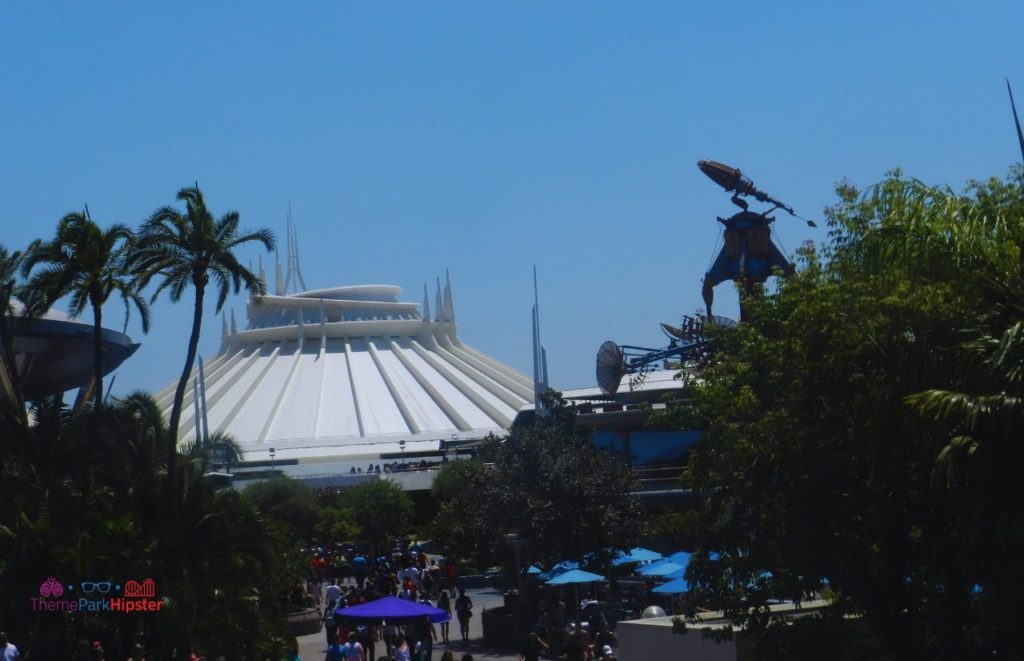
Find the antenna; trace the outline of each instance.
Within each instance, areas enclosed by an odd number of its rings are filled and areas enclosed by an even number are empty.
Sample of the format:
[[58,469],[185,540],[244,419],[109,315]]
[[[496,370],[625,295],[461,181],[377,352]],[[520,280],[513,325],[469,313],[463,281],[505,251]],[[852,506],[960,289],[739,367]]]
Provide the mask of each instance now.
[[1010,97],[1011,107],[1014,118],[1017,134],[1022,156],[1022,160],[1024,160],[1024,133],[1022,130],[1019,118],[1016,110],[1011,87],[1008,79],[1005,79],[1009,96]]

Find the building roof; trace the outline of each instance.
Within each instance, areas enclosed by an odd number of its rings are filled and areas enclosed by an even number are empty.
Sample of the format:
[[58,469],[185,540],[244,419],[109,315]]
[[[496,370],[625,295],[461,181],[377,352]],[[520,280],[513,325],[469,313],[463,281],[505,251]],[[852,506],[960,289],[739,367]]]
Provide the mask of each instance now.
[[[324,461],[439,449],[447,441],[471,442],[492,433],[504,434],[520,408],[533,399],[531,379],[462,342],[457,335],[450,284],[436,290],[436,316],[431,319],[426,289],[422,306],[397,300],[402,289],[388,285],[369,285],[312,290],[289,295],[277,294],[248,304],[248,327],[241,330],[224,320],[221,351],[203,365],[208,430],[230,433],[241,445],[247,461],[268,459],[272,447],[277,460]],[[190,386],[183,405],[179,442],[197,435],[195,394]],[[157,394],[158,403],[169,416],[174,388],[173,382]],[[198,364],[192,377],[199,378]]]

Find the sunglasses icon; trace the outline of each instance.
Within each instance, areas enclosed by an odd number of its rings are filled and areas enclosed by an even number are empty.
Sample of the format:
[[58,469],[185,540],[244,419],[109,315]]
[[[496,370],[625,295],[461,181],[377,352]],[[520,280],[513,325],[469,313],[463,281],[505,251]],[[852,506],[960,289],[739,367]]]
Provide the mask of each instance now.
[[108,593],[112,586],[112,582],[82,582],[80,585],[82,591],[87,594],[95,592],[102,593]]

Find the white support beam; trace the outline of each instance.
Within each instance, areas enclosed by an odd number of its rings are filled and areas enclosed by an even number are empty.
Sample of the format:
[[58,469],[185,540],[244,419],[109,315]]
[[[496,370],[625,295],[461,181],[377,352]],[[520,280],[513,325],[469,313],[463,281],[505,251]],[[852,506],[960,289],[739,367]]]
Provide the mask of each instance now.
[[303,353],[303,343],[300,338],[294,353],[294,358],[290,367],[284,383],[281,387],[270,412],[257,438],[258,442],[263,442],[267,439],[268,433],[276,418],[285,400],[290,389],[301,361]]
[[458,390],[462,394],[502,427],[508,427],[512,421],[508,416],[500,411],[484,398],[475,390],[469,387],[460,379],[445,365],[417,342],[414,340],[410,342],[414,351]]
[[371,357],[401,414],[408,428],[411,433],[419,433],[421,430],[415,420],[402,396],[382,362],[372,339],[367,338],[367,342]]
[[344,347],[346,359],[346,369],[350,384],[360,437],[366,436],[361,410],[361,404],[354,373],[352,361],[351,348],[347,338],[344,342]]
[[434,386],[412,363],[404,354],[394,341],[390,340],[389,345],[393,353],[435,403],[453,423],[459,431],[468,431],[473,428],[440,393]]

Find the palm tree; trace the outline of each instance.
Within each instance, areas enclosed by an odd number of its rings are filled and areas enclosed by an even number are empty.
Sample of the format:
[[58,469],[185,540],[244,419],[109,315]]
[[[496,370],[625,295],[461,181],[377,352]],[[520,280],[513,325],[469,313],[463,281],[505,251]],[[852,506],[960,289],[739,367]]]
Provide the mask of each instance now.
[[197,185],[179,190],[176,198],[186,204],[185,214],[170,206],[157,209],[141,227],[137,248],[131,260],[132,269],[138,274],[137,284],[142,288],[155,277],[161,278],[151,301],[166,289],[172,301],[178,302],[190,284],[195,290],[192,328],[184,366],[176,388],[168,428],[167,469],[172,486],[175,478],[178,453],[177,440],[184,394],[195,360],[201,328],[206,287],[213,281],[218,289],[216,311],[221,311],[229,293],[237,293],[243,288],[261,298],[266,292],[265,284],[239,262],[233,252],[235,248],[252,241],[262,243],[269,253],[276,247],[273,233],[266,229],[249,232],[239,232],[239,213],[231,211],[216,219],[206,206],[203,194]]
[[200,474],[203,474],[216,463],[223,463],[228,468],[242,460],[244,452],[236,438],[227,432],[217,431],[212,434],[204,441],[196,439],[188,439],[181,450],[182,457],[185,461],[195,464]]
[[11,252],[4,246],[0,244],[0,347],[2,354],[0,361],[0,385],[3,389],[3,394],[8,402],[14,404],[13,410],[19,418],[23,417],[24,408],[20,393],[18,372],[13,350],[13,337],[10,326],[14,311],[13,303],[17,272],[20,268],[22,253],[18,251]]
[[48,242],[37,240],[27,250],[21,268],[26,278],[37,265],[44,265],[31,278],[24,289],[27,307],[31,316],[42,314],[64,295],[70,295],[69,314],[72,318],[79,317],[90,306],[93,312],[94,373],[93,380],[94,410],[101,410],[103,399],[102,307],[112,294],[117,293],[125,304],[125,327],[128,322],[131,305],[135,306],[140,315],[143,332],[149,332],[149,308],[125,270],[125,261],[134,243],[134,234],[126,225],[115,224],[104,230],[91,220],[87,206],[84,213],[69,213],[60,221],[54,239]]

